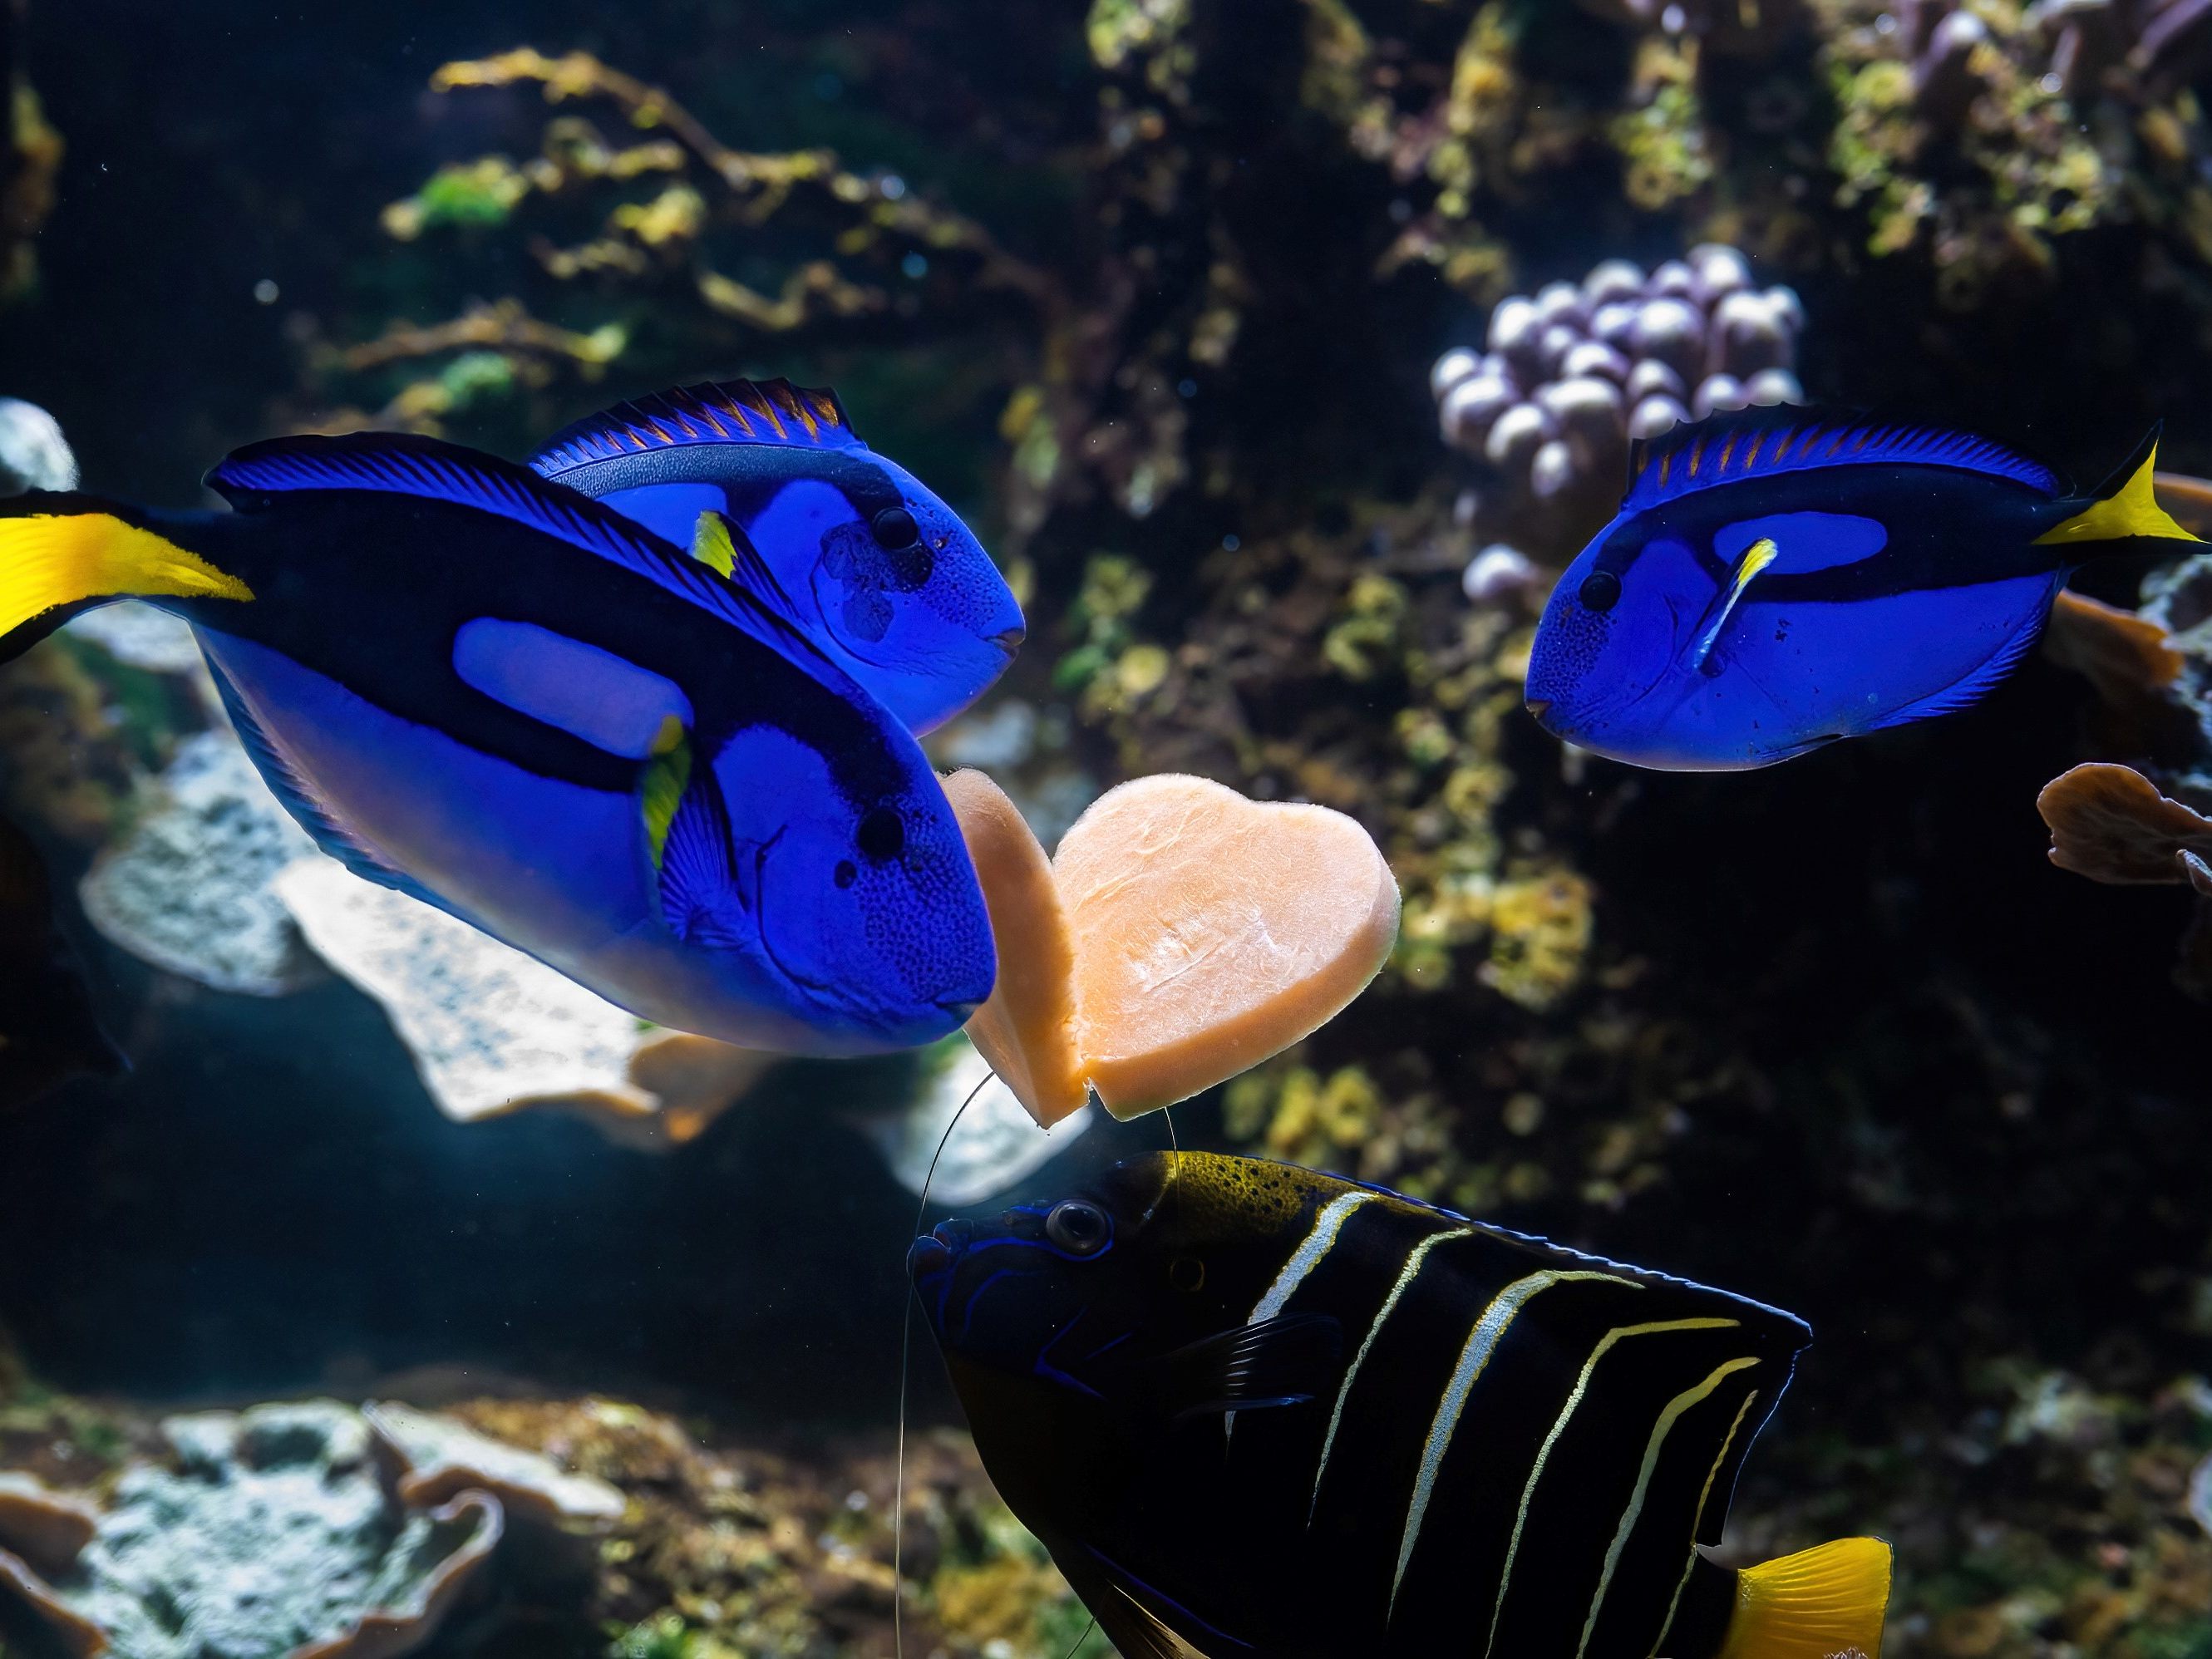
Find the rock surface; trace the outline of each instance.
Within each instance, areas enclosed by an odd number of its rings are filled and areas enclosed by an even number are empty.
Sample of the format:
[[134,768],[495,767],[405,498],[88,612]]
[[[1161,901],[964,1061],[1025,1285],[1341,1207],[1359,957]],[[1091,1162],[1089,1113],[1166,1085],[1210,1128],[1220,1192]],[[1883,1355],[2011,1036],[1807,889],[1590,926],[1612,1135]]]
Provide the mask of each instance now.
[[644,1144],[690,1139],[744,1093],[776,1061],[773,1055],[651,1026],[537,960],[416,899],[356,878],[334,861],[319,855],[298,860],[276,878],[275,890],[321,957],[384,1006],[439,1109],[457,1121],[471,1121],[536,1105],[568,1107],[623,1138]]
[[267,996],[285,994],[313,981],[321,971],[270,885],[278,872],[305,855],[321,856],[270,793],[233,735],[211,731],[186,739],[150,796],[149,811],[125,841],[102,857],[82,882],[80,891],[88,919],[109,939],[156,966],[217,990]]
[[374,1461],[370,1425],[357,1411],[322,1401],[173,1418],[162,1426],[179,1467],[140,1463],[124,1470],[91,1540],[66,1570],[41,1581],[11,1557],[1,1577],[33,1601],[75,1652],[95,1653],[84,1632],[98,1632],[117,1659],[397,1659],[428,1640],[465,1576],[483,1564],[502,1532],[497,1503],[478,1494],[434,1513],[410,1512],[386,1490]]
[[[1017,1186],[1085,1132],[1093,1121],[1094,1109],[1086,1105],[1042,1130],[964,1036],[947,1040],[943,1060],[933,1065],[915,1103],[904,1111],[872,1115],[860,1121],[864,1133],[878,1146],[893,1176],[911,1192],[921,1194],[926,1181],[931,1201],[958,1208],[985,1202]],[[984,1086],[963,1115],[962,1105],[980,1085]],[[945,1139],[957,1113],[958,1129]],[[929,1175],[933,1158],[937,1159],[933,1180]]]

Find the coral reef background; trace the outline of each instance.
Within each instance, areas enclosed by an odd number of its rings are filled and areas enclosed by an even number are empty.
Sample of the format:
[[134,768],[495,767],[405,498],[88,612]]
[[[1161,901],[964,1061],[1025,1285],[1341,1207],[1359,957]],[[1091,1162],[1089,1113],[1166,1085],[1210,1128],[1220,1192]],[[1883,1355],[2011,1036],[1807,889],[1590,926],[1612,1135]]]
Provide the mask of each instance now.
[[[402,25],[374,10],[37,3],[4,39],[35,88],[57,191],[27,274],[0,313],[0,389],[53,410],[91,489],[187,505],[198,472],[228,447],[276,429],[405,424],[514,453],[592,407],[656,385],[744,372],[837,385],[870,441],[929,479],[1007,563],[1031,641],[993,708],[948,732],[1040,807],[1136,770],[1184,769],[1354,812],[1376,834],[1407,895],[1397,958],[1348,1013],[1284,1059],[1176,1114],[1184,1143],[1233,1145],[1356,1173],[1572,1243],[1746,1291],[1804,1313],[1819,1334],[1735,1510],[1747,1551],[1862,1527],[1899,1549],[1891,1653],[2202,1659],[2212,1652],[2212,1081],[2204,1012],[2171,981],[2184,908],[2172,889],[2100,890],[2052,869],[2037,791],[2081,759],[2135,759],[2166,741],[2033,662],[1985,706],[1771,770],[1717,777],[1641,775],[1564,755],[1522,716],[1519,678],[1547,571],[1574,550],[1573,521],[1516,521],[1513,580],[1462,574],[1492,535],[1458,510],[1468,464],[1442,441],[1430,373],[1510,295],[1580,281],[1602,259],[1654,270],[1705,244],[1802,306],[1793,368],[1806,393],[1978,427],[2095,480],[2155,417],[2163,465],[2212,473],[2212,186],[2191,7],[1095,0],[1088,8],[681,0],[611,10],[456,0]],[[756,1651],[774,1606],[818,1622],[790,1651],[881,1654],[880,1533],[855,1533],[872,1589],[834,1589],[816,1540],[841,1483],[879,1487],[912,1202],[839,1115],[906,1086],[899,1066],[786,1067],[677,1155],[653,1159],[560,1119],[455,1126],[437,1118],[374,1006],[335,980],[268,1002],[205,992],[78,934],[135,1071],[0,1120],[0,1319],[24,1357],[10,1455],[79,1443],[108,1453],[45,1472],[97,1487],[164,1407],[325,1393],[468,1407],[487,1429],[616,1481],[677,1564],[611,1583],[601,1558],[562,1638]],[[0,675],[0,805],[27,823],[67,884],[131,828],[138,787],[202,719],[172,680],[60,640]],[[999,1525],[955,1436],[942,1486],[975,1598],[948,1652],[1064,1651],[1057,1595]],[[788,1455],[757,1514],[777,1565],[741,1609],[685,1553],[715,1535],[715,1459]],[[630,1395],[678,1474],[597,1444],[570,1395]],[[1056,1182],[1161,1132],[1101,1127],[1038,1179]],[[2087,583],[2129,604],[2142,570],[2101,568]],[[915,1385],[924,1422],[951,1423],[928,1364]]]

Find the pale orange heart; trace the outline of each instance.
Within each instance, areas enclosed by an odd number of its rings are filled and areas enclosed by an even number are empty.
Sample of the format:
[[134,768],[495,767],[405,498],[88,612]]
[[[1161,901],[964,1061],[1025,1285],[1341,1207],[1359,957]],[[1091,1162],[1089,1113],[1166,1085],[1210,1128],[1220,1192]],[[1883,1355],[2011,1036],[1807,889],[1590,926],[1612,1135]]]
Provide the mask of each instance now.
[[1018,811],[994,781],[978,770],[959,770],[942,781],[981,879],[999,960],[992,995],[973,1016],[965,1029],[973,1044],[1041,1125],[1048,1127],[1080,1109],[1088,1097],[1076,1054],[1073,939],[1045,853]]
[[[1345,1007],[1378,971],[1395,938],[1400,896],[1385,860],[1357,821],[1319,805],[1256,803],[1207,780],[1170,774],[1138,780],[1108,792],[1070,829],[1048,870],[1054,899],[1042,896],[1042,854],[995,785],[975,774],[957,774],[946,785],[975,861],[999,941],[1000,985],[969,1027],[970,1036],[1041,1122],[1054,1121],[1085,1083],[1118,1117],[1141,1115],[1230,1079],[1307,1035]],[[1065,959],[1070,963],[1066,995],[1047,994]]]

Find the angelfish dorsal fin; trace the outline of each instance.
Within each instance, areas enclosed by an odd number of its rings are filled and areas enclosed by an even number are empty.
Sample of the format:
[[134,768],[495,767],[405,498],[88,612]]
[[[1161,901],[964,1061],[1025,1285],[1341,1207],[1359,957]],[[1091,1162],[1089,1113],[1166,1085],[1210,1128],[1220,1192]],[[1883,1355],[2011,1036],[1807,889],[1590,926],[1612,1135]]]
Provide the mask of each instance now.
[[865,449],[835,392],[825,388],[803,388],[779,378],[765,381],[736,380],[673,388],[615,405],[571,424],[542,447],[529,463],[532,470],[550,479],[578,466],[627,455],[702,444],[764,444],[835,450]]

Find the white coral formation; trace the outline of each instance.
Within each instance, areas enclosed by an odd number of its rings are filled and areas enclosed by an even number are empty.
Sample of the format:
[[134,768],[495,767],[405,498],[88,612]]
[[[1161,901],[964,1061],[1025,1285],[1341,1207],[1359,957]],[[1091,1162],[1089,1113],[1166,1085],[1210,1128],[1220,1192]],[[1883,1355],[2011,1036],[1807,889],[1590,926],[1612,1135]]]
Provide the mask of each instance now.
[[761,1079],[777,1057],[706,1038],[653,1028],[536,959],[413,897],[360,879],[331,860],[312,853],[277,874],[272,890],[319,956],[384,1006],[439,1109],[458,1121],[473,1121],[532,1107],[559,1106],[577,1113],[627,1144],[656,1147],[690,1140]]
[[1726,245],[1705,244],[1648,272],[1627,260],[1604,260],[1579,283],[1553,282],[1533,295],[1506,298],[1491,313],[1485,350],[1458,347],[1439,357],[1431,374],[1443,439],[1477,461],[1478,477],[1463,515],[1484,539],[1512,543],[1536,531],[1586,529],[1589,516],[1616,495],[1632,439],[1653,437],[1681,420],[1752,405],[1803,401],[1794,368],[1803,310],[1793,289],[1757,287],[1745,256]]
[[103,1509],[18,1483],[0,1522],[0,1596],[17,1601],[44,1625],[62,1650],[85,1659],[101,1654],[143,1659],[398,1659],[425,1644],[503,1537],[505,1519],[497,1497],[473,1488],[431,1510],[394,1497],[379,1468],[369,1421],[337,1401],[309,1401],[171,1418],[162,1425],[177,1467],[137,1462],[124,1471]]

